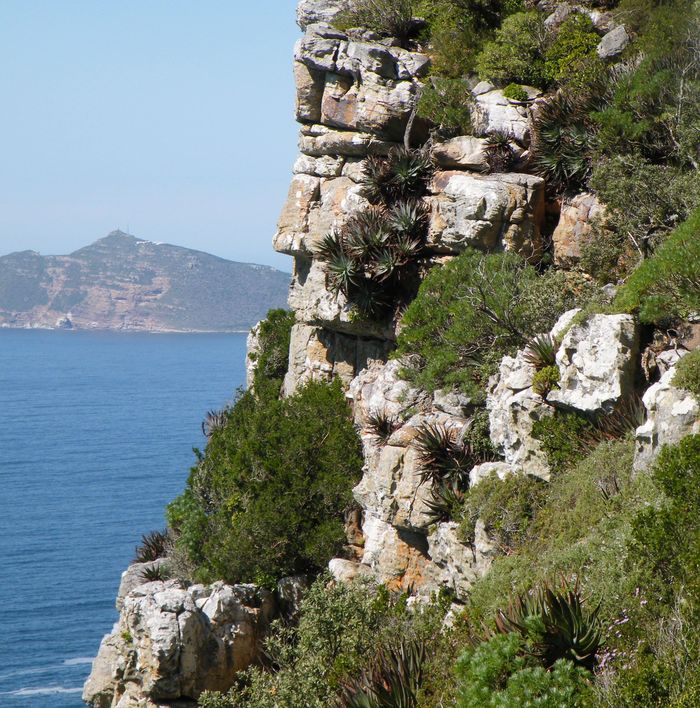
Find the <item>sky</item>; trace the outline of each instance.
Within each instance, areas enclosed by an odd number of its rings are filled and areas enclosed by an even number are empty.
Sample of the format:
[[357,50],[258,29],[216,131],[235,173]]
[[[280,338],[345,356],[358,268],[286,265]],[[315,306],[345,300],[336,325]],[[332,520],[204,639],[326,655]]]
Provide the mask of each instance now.
[[295,23],[296,0],[0,0],[0,254],[29,249],[45,254],[66,254],[119,229],[148,240],[171,243],[208,252],[233,260],[262,263],[290,271],[291,259],[273,252],[271,242],[277,218],[287,192],[297,145],[292,70],[293,45],[300,32]]

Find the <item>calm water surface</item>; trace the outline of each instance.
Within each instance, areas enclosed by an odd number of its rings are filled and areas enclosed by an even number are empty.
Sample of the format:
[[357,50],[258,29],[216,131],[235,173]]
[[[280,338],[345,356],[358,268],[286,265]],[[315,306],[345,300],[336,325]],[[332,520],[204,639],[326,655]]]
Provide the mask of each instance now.
[[0,330],[0,706],[11,708],[75,708],[83,705],[79,695],[102,636],[109,631],[118,617],[113,604],[121,573],[131,558],[142,533],[164,526],[164,506],[182,490],[193,458],[192,447],[203,445],[200,423],[207,410],[224,406],[244,380],[245,335],[150,335]]

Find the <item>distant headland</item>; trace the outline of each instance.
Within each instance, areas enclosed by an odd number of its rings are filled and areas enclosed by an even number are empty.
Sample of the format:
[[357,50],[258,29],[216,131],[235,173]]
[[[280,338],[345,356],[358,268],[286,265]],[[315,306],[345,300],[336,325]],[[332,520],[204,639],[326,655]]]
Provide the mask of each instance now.
[[272,308],[285,306],[290,275],[268,266],[235,262],[186,248],[143,240],[118,230],[66,256],[43,256],[33,251],[16,252],[0,257],[0,327],[171,332],[223,332],[246,331]]

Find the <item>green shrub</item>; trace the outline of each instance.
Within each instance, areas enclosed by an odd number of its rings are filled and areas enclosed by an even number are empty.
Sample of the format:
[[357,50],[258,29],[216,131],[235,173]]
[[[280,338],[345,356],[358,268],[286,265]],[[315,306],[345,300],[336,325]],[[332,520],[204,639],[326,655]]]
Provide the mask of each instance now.
[[696,349],[682,358],[676,365],[676,372],[673,379],[673,385],[690,391],[700,401],[700,349]]
[[683,224],[676,229],[656,251],[652,257],[644,261],[632,274],[618,291],[614,304],[618,311],[630,312],[638,311],[641,321],[646,323],[659,322],[670,319],[688,317],[691,313],[700,311],[700,209],[694,212]]
[[257,400],[249,393],[243,393],[228,413],[228,424],[210,438],[205,451],[191,472],[185,492],[168,507],[168,520],[178,538],[177,543],[198,567],[200,579],[270,583],[282,576],[321,569],[341,549],[344,539],[343,514],[352,504],[352,488],[360,478],[362,463],[359,440],[352,424],[348,407],[339,382],[331,385],[313,382],[306,385],[290,398]]
[[471,133],[472,127],[472,116],[473,97],[465,80],[461,78],[445,78],[436,76],[431,78],[429,82],[423,88],[418,105],[417,115],[433,124],[441,137],[447,138]]
[[558,366],[546,366],[535,373],[532,384],[533,392],[545,399],[546,399],[550,392],[558,387],[560,379],[560,372]]
[[667,503],[641,511],[632,523],[634,540],[631,545],[631,553],[649,573],[655,591],[668,600],[672,599],[674,592],[679,592],[688,601],[692,601],[695,610],[700,610],[700,577],[697,570],[700,565],[700,434],[684,438],[676,446],[667,446],[663,448],[652,471],[654,481],[666,495]]
[[589,89],[591,84],[601,77],[604,70],[602,61],[597,56],[596,48],[600,40],[588,15],[581,13],[575,13],[565,20],[558,29],[554,40],[545,50],[544,76],[550,82],[569,85],[574,89]]
[[616,234],[624,238],[637,254],[637,259],[648,256],[667,238],[669,233],[690,215],[692,211],[700,205],[700,180],[697,175],[685,173],[670,165],[656,165],[638,156],[617,156],[597,164],[589,182],[606,208],[606,226]]
[[459,386],[476,399],[482,399],[489,376],[494,373],[503,355],[512,353],[536,333],[550,330],[562,312],[572,307],[578,298],[562,273],[551,271],[542,276],[521,258],[513,253],[484,254],[469,250],[441,267],[434,268],[422,283],[417,297],[406,310],[398,340],[397,355],[418,355],[417,363],[406,370],[405,375],[420,386],[430,391],[451,386]]
[[592,276],[600,284],[616,283],[632,270],[638,261],[639,257],[633,245],[626,235],[606,227],[600,219],[593,219],[591,225],[591,231],[581,245],[581,252],[580,265],[584,272]]
[[508,707],[533,705],[551,708],[581,708],[595,705],[592,692],[586,680],[586,673],[568,661],[560,660],[548,671],[533,660],[523,656],[524,642],[518,634],[512,633],[496,636],[463,654],[457,665],[457,672],[460,689],[458,704],[459,708],[477,708],[481,706]]
[[533,437],[539,441],[547,457],[548,463],[553,474],[561,473],[584,457],[589,448],[591,439],[595,434],[595,426],[586,418],[577,414],[557,411],[553,416],[544,417],[534,423],[532,431]]
[[518,84],[514,83],[510,83],[503,89],[503,93],[504,97],[515,101],[522,102],[527,101],[529,97],[527,91],[523,87]]
[[546,34],[542,16],[536,11],[527,11],[514,14],[506,18],[494,35],[494,39],[486,43],[476,60],[476,68],[480,78],[505,84],[514,83],[530,85],[545,88],[547,81],[545,75],[545,66],[543,56]]
[[466,446],[470,449],[477,458],[484,461],[500,459],[491,439],[490,434],[490,420],[488,411],[484,408],[479,408],[473,415],[469,426],[463,438]]
[[265,319],[260,323],[258,337],[259,351],[249,355],[255,366],[253,385],[256,395],[263,396],[268,395],[277,396],[288,368],[288,362],[291,330],[295,320],[293,312],[280,309],[275,309],[268,312]]
[[473,542],[476,522],[480,519],[483,523],[488,534],[493,540],[500,553],[510,554],[526,542],[531,523],[537,510],[544,502],[547,484],[542,479],[520,474],[508,475],[502,481],[495,472],[469,490],[464,503],[463,518],[460,527],[461,534],[468,542]]

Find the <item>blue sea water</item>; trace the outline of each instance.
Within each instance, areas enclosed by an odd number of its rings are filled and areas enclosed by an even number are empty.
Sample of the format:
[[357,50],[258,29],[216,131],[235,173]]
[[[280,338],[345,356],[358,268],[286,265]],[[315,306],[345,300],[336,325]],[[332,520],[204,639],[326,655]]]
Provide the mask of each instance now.
[[81,705],[81,688],[103,635],[109,631],[117,618],[114,602],[121,573],[130,561],[142,533],[164,526],[164,506],[182,491],[193,459],[192,447],[204,444],[200,424],[207,410],[222,408],[244,382],[245,335],[158,335],[0,330],[0,706],[11,708],[76,708]]

